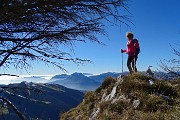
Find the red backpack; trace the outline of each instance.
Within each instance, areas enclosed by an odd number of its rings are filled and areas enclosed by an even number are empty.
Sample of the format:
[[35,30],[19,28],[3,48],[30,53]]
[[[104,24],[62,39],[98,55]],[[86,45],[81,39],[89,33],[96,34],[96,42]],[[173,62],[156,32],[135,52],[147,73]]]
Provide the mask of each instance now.
[[137,39],[133,39],[133,43],[136,48],[135,54],[137,54],[137,56],[140,52],[140,48],[139,43]]

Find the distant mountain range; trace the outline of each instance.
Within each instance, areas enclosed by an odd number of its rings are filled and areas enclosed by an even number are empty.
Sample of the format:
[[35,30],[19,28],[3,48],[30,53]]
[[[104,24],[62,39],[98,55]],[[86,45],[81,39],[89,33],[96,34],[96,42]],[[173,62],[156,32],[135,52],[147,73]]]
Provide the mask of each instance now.
[[[81,73],[74,73],[70,75],[57,75],[53,77],[50,81],[50,83],[52,83],[62,85],[66,87],[78,90],[82,90],[84,91],[95,90],[100,84],[100,83],[95,81],[95,80],[90,78],[86,76]],[[51,82],[52,81],[54,82]]]
[[94,75],[90,73],[78,73],[76,72],[70,75],[64,74],[63,74],[52,76],[53,77],[49,80],[44,78],[48,77],[46,76],[35,76],[21,77],[14,79],[10,80],[10,83],[19,83],[23,81],[29,82],[42,83],[49,83],[58,84],[64,86],[68,88],[84,91],[89,91],[94,90],[99,87],[105,78],[110,76],[113,77],[117,77],[122,74],[120,73],[111,72],[103,73],[98,75]]
[[52,83],[62,85],[66,87],[78,90],[87,91],[96,90],[94,89],[98,88],[106,77],[117,77],[122,74],[121,73],[107,72],[109,73],[104,73],[99,75],[95,75],[79,73],[74,73],[70,75],[63,74],[61,75],[57,75],[51,78],[49,82]]
[[[82,101],[83,97],[83,93],[79,91],[67,88],[57,84],[42,83],[22,82],[20,83],[5,85],[1,85],[0,87],[5,89],[4,90],[6,91],[0,93],[0,96],[7,98],[25,115],[27,119],[32,119],[53,120],[57,120],[59,115],[59,113],[66,111],[71,108],[76,106],[77,105]],[[2,117],[0,115],[0,118],[6,118],[4,119],[15,120],[19,120],[19,119],[12,109],[9,109],[9,114],[5,115]]]
[[[110,76],[115,78],[119,76],[120,75],[124,74],[128,74],[128,72],[121,73],[111,72],[103,73],[98,75],[94,75],[89,73],[78,73],[76,72],[70,75],[64,74],[62,74],[53,76],[50,80],[44,79],[47,77],[45,76],[35,76],[19,78],[11,80],[12,83],[17,83],[23,81],[33,82],[42,83],[49,83],[58,84],[64,86],[68,88],[84,91],[90,91],[94,90],[99,87],[105,78]],[[159,79],[171,79],[176,78],[176,76],[170,73],[159,72],[153,71],[154,72],[154,76]],[[140,72],[143,74],[146,74],[146,72],[144,71]]]
[[[97,75],[88,74],[80,73],[74,73],[70,75],[63,74],[61,75],[57,75],[51,78],[48,82],[57,84],[62,85],[66,87],[78,90],[89,91],[94,90],[99,87],[105,78],[110,77],[111,77],[115,78],[121,75],[125,75],[129,73],[127,72],[122,73],[110,72],[106,72],[108,73],[104,73]],[[168,80],[171,79],[171,80],[178,77],[179,76],[172,74],[174,73],[168,73],[153,71],[154,75],[155,78],[160,79]],[[147,75],[145,71],[143,71],[139,73],[141,73]]]

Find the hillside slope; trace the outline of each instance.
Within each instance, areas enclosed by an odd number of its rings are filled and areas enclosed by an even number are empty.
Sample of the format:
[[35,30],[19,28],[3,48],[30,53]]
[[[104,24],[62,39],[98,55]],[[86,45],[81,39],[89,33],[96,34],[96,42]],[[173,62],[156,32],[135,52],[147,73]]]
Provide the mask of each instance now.
[[[0,86],[3,87],[5,91],[1,93],[0,94],[2,96],[9,99],[18,109],[21,113],[25,115],[26,119],[31,120],[35,119],[46,120],[57,120],[59,112],[63,112],[66,111],[71,108],[76,106],[82,101],[83,97],[84,94],[82,92],[64,87],[60,85],[38,83],[26,82],[20,82],[22,83],[11,84],[4,86]],[[8,114],[1,116],[1,108],[0,111],[0,119],[17,120],[19,119],[12,109],[11,110],[8,106],[9,114]]]
[[105,79],[101,86],[93,92],[87,92],[84,97],[83,102],[75,108],[74,108],[67,112],[60,115],[62,120],[126,120],[124,119],[131,120],[160,120],[158,119],[165,120],[178,120],[180,117],[180,104],[179,106],[180,100],[180,80],[169,81],[159,80],[154,79],[150,77],[139,74],[135,74],[133,75],[120,77],[115,79],[110,77]]

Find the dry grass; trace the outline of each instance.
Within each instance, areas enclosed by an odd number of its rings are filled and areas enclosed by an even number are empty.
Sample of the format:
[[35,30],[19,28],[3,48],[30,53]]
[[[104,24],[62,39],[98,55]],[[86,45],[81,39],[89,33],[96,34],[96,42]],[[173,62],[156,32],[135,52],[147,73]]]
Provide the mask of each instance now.
[[[131,101],[129,102],[121,100],[117,100],[117,101],[112,103],[111,101],[102,101],[102,96],[104,93],[107,95],[111,92],[117,80],[117,79],[112,78],[110,77],[105,79],[101,86],[94,92],[89,92],[85,94],[83,102],[80,105],[61,115],[61,120],[88,120],[90,115],[94,110],[96,108],[100,108],[100,111],[96,117],[97,120],[179,120],[180,116],[180,82],[179,80],[171,81],[167,81],[157,80],[153,79],[150,77],[139,74],[135,74],[130,76],[125,76],[123,82],[117,86],[116,94],[114,99],[117,98],[122,95],[126,96],[127,99],[131,99]],[[135,110],[132,106],[132,101],[137,99],[140,100],[140,105]],[[152,85],[149,84],[149,79],[152,79],[155,83]]]

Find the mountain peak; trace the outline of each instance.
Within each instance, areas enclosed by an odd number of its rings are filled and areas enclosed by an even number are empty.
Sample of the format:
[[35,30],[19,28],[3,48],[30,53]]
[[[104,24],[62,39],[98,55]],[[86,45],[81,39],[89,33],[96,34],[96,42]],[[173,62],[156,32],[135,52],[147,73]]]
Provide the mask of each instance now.
[[23,81],[17,85],[23,87],[28,87],[29,85],[30,84],[26,81]]
[[84,76],[83,73],[80,73],[76,72],[71,74],[73,76]]

